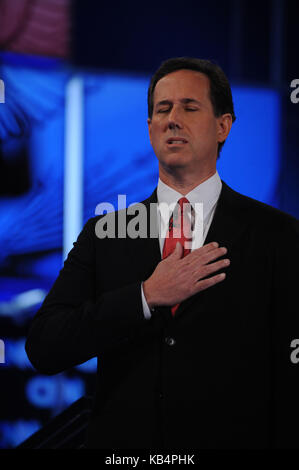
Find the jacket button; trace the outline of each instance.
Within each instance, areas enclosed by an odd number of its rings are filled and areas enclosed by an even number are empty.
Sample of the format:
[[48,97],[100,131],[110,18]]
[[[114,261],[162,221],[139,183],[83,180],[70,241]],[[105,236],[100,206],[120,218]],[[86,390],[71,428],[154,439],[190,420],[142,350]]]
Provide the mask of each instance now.
[[175,339],[170,337],[166,337],[165,340],[166,344],[170,346],[172,346],[176,343]]

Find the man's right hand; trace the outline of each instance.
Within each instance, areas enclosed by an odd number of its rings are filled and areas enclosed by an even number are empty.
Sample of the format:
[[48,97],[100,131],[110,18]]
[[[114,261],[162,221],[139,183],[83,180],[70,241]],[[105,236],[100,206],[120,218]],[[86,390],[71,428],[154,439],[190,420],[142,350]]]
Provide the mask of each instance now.
[[159,263],[153,273],[143,284],[143,291],[149,308],[153,308],[157,306],[172,306],[180,303],[191,296],[220,282],[225,279],[225,273],[221,273],[205,279],[205,277],[226,267],[230,264],[229,259],[224,259],[210,263],[227,253],[226,247],[219,247],[219,243],[213,242],[196,249],[182,259],[183,251],[182,245],[178,242],[173,253]]

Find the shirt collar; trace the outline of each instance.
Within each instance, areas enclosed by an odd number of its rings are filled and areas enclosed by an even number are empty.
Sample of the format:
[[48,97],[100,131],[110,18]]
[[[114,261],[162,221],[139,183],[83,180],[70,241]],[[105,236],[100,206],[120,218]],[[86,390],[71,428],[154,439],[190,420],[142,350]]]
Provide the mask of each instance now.
[[[196,203],[203,203],[203,215],[204,219],[206,218],[214,206],[218,199],[221,191],[222,185],[221,180],[217,171],[216,170],[215,174],[196,187],[185,196],[193,206]],[[185,197],[182,194],[162,182],[160,178],[159,179],[157,189],[157,196],[158,204],[165,203],[169,205],[174,204],[182,197]]]

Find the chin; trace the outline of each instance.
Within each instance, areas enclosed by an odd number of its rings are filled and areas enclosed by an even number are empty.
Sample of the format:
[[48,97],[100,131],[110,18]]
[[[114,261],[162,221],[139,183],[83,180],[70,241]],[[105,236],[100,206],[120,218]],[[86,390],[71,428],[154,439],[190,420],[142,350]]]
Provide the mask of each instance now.
[[173,153],[173,154],[162,157],[164,158],[159,159],[159,163],[164,167],[170,167],[168,168],[175,167],[182,168],[187,166],[190,161],[188,163],[188,157],[182,155],[178,153]]

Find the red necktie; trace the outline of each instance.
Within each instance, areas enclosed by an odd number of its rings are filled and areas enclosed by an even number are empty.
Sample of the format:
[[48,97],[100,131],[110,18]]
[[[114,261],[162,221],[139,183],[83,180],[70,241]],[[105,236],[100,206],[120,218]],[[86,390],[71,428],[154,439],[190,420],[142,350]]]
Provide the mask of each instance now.
[[[163,250],[163,259],[169,256],[175,249],[177,242],[179,242],[183,247],[183,257],[189,254],[191,250],[188,246],[190,245],[192,239],[191,234],[191,215],[190,210],[191,206],[187,198],[182,197],[179,201],[169,221],[169,228],[165,240]],[[176,310],[179,306],[179,303],[171,307],[172,315],[175,315]],[[189,218],[188,215],[188,207],[189,209]]]

